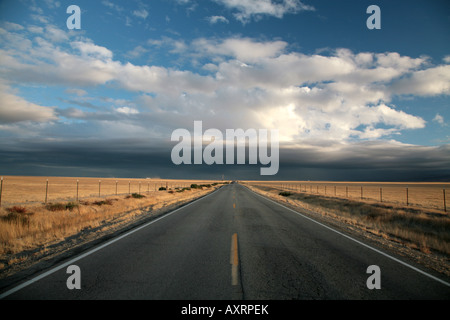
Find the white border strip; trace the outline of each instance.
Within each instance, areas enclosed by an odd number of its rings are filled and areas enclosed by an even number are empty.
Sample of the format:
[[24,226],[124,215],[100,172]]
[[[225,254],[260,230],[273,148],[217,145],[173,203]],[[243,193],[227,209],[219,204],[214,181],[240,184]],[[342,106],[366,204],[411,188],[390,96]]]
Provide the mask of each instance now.
[[85,253],[62,264],[39,275],[11,289],[1,294],[0,295],[0,300],[42,279],[60,270],[65,267],[70,265],[77,261],[82,259],[128,236],[158,221],[171,215],[176,212],[189,206],[194,203],[206,198],[212,195],[223,187],[217,189],[209,194],[193,201],[166,214],[134,229],[103,244]]
[[303,217],[334,232],[351,240],[359,244],[395,261],[411,269],[424,275],[449,287],[450,287],[450,283],[436,277],[417,268],[398,259],[381,251],[366,244],[347,235],[332,228],[298,212],[277,202],[269,198],[259,194],[251,189],[246,188],[255,194],[260,197],[276,204]]

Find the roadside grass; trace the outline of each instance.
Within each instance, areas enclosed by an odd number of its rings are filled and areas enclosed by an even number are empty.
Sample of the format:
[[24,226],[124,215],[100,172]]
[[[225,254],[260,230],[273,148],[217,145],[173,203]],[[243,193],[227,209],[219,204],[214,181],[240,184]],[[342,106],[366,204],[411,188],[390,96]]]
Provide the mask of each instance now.
[[338,220],[384,238],[399,242],[411,248],[427,253],[434,251],[450,256],[450,216],[446,213],[436,210],[376,202],[370,203],[321,195],[317,195],[298,192],[288,192],[269,187],[253,186],[253,187],[272,197],[296,206],[301,207]]

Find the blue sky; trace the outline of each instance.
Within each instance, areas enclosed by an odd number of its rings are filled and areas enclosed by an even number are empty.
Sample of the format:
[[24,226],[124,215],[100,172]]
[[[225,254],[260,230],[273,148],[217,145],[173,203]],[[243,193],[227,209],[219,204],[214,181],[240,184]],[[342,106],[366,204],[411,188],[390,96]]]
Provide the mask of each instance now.
[[[194,120],[202,120],[204,128],[230,129],[253,128],[278,129],[280,133],[280,171],[274,179],[450,180],[450,5],[448,1],[282,0],[176,0],[22,1],[2,0],[0,4],[0,174],[193,178],[217,178],[224,174],[231,179],[258,179],[259,166],[174,166],[171,161],[171,133],[179,127],[192,131]],[[73,3],[81,8],[81,30],[68,30],[66,8]],[[374,3],[381,8],[381,30],[368,30],[366,8]]]

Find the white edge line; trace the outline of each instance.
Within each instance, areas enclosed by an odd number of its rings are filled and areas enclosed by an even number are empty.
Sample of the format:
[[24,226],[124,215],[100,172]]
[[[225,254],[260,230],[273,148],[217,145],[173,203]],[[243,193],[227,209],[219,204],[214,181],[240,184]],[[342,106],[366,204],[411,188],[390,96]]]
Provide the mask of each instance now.
[[158,221],[171,215],[179,210],[187,207],[196,202],[206,198],[210,196],[222,188],[218,188],[213,192],[191,202],[168,213],[145,224],[135,228],[130,231],[107,242],[94,248],[83,254],[64,263],[41,274],[11,289],[1,294],[0,295],[0,300],[46,277],[60,270],[65,267],[70,265],[77,261],[82,259],[128,236]]
[[450,287],[450,283],[447,282],[417,268],[396,258],[379,250],[368,245],[345,234],[336,230],[309,217],[301,213],[283,205],[275,201],[257,193],[251,189],[247,188],[249,190],[260,197],[276,204],[303,217],[332,231],[353,241],[380,254],[385,256],[409,268],[413,269],[413,270],[422,274],[447,286]]

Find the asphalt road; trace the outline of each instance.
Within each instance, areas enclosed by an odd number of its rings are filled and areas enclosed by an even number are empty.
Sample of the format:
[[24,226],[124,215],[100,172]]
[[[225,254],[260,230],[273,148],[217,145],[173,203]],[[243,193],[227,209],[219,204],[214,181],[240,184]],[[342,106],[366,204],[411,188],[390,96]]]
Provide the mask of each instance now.
[[[386,254],[371,245],[369,246],[260,196],[238,184],[230,184],[203,198],[84,253],[16,287],[0,296],[5,299],[145,299],[168,300],[231,300],[236,299],[259,300],[323,299],[450,299],[450,287],[447,279],[435,278],[430,271],[399,261],[391,254]],[[66,272],[69,265],[79,266],[80,289],[68,289],[67,283],[72,274]],[[373,265],[379,266],[380,289],[369,289],[366,282],[373,273],[367,273],[367,268]]]

